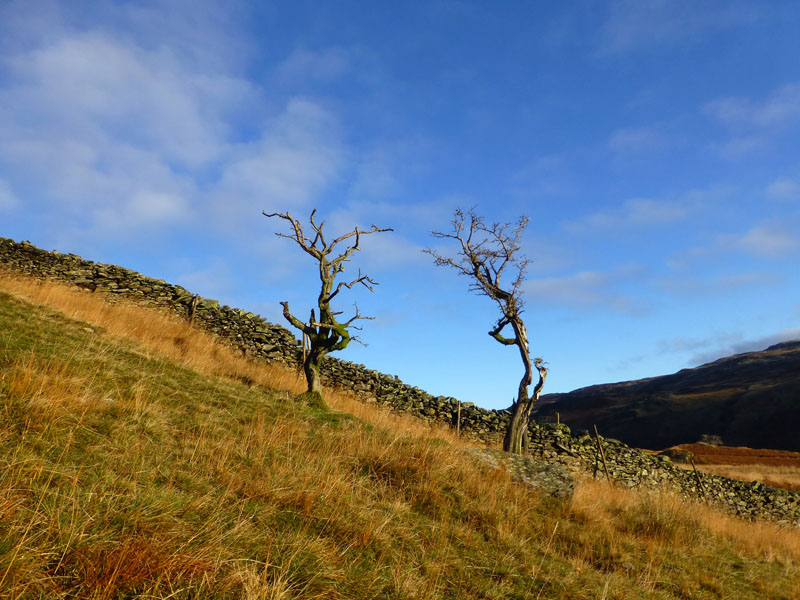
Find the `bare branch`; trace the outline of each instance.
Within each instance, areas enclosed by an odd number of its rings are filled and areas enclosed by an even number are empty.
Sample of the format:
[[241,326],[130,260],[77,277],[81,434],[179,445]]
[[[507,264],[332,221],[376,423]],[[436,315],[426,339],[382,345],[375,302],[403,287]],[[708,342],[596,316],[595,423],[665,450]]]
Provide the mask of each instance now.
[[[289,308],[288,301],[283,301],[279,303],[283,306],[283,315],[294,327],[307,334],[311,334],[316,333],[310,327],[291,314]],[[312,316],[311,321],[313,321],[313,309],[312,312]]]
[[360,283],[366,287],[370,292],[374,292],[374,286],[379,284],[373,280],[368,276],[362,274],[360,270],[359,271],[358,277],[352,281],[348,282],[340,282],[332,293],[327,297],[330,302],[341,290],[344,287],[351,290],[353,286]]
[[[490,297],[499,303],[504,314],[521,313],[523,305],[522,286],[525,280],[525,272],[529,262],[520,252],[522,233],[530,220],[523,215],[510,232],[511,224],[494,223],[488,226],[482,217],[476,214],[474,208],[465,213],[461,209],[455,210],[451,232],[431,231],[434,238],[456,240],[461,248],[457,258],[443,256],[436,250],[429,248],[423,251],[433,257],[436,265],[454,268],[460,274],[469,276],[472,280],[470,290]],[[515,265],[518,275],[509,285],[503,283],[503,277],[509,265]]]
[[498,322],[493,330],[487,333],[499,342],[505,345],[519,345],[519,340],[516,336],[513,338],[505,338],[501,333],[504,328],[511,323],[507,318],[503,317]]
[[262,211],[263,215],[269,218],[276,216],[285,220],[289,221],[294,231],[294,235],[288,235],[279,232],[275,233],[276,236],[293,240],[307,253],[314,257],[319,259],[321,255],[320,251],[316,247],[316,237],[313,242],[307,238],[304,233],[301,224],[288,213],[268,213]]

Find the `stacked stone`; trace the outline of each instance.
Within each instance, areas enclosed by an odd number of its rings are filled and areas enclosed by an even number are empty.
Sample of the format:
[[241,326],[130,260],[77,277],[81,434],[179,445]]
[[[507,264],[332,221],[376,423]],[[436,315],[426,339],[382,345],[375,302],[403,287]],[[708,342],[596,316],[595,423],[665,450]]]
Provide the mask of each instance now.
[[567,425],[534,424],[530,428],[529,452],[533,455],[560,462],[572,470],[591,474],[599,478],[605,478],[605,467],[615,484],[631,488],[647,488],[673,491],[688,499],[702,500],[722,510],[749,519],[763,519],[800,527],[800,493],[771,487],[755,482],[746,482],[681,468],[673,463],[667,456],[649,454],[630,447],[617,440],[600,438],[606,465],[598,449],[598,439],[584,430],[573,436]]

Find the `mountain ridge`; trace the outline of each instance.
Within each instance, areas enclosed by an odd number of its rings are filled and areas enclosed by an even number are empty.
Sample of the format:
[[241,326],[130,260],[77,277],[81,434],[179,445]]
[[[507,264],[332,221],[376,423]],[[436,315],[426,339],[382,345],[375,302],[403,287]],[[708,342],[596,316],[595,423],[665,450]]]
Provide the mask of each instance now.
[[800,427],[800,339],[779,342],[761,351],[736,354],[693,368],[686,368],[672,374],[622,382],[593,385],[566,393],[543,395],[533,415],[540,420],[558,415],[560,420],[574,428],[589,429],[595,425],[604,433],[639,447],[655,449],[696,441],[704,434],[719,435],[725,444],[799,451],[800,437],[796,433]]

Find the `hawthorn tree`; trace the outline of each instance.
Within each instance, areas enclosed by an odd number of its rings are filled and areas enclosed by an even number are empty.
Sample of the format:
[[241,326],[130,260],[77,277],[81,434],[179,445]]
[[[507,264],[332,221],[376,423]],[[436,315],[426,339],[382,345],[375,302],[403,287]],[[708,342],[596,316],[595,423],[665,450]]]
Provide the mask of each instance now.
[[[530,261],[520,253],[521,237],[530,219],[524,215],[514,224],[488,224],[472,209],[466,213],[459,209],[454,212],[451,231],[447,233],[436,231],[431,232],[434,237],[441,239],[451,239],[458,243],[459,249],[455,258],[444,256],[434,249],[428,248],[423,251],[432,256],[436,265],[450,267],[471,279],[469,290],[487,296],[498,304],[501,314],[493,329],[487,333],[501,344],[517,347],[524,366],[524,374],[519,384],[517,397],[511,407],[512,414],[504,439],[503,450],[521,455],[527,448],[527,433],[531,412],[542,390],[547,374],[544,361],[540,358],[531,359],[528,335],[522,316],[523,308],[522,288],[525,281],[525,271]],[[538,373],[538,380],[532,394],[528,392],[532,383],[534,370]],[[504,336],[503,332],[509,326],[513,334],[509,337]]]
[[[268,218],[279,217],[291,225],[291,234],[276,233],[275,236],[291,239],[318,262],[321,289],[317,301],[318,319],[312,307],[308,322],[304,322],[291,314],[287,300],[281,303],[284,317],[297,329],[308,336],[310,348],[306,354],[303,366],[308,388],[308,400],[324,406],[320,376],[320,368],[323,357],[331,352],[342,350],[353,340],[359,341],[357,337],[350,335],[349,328],[361,329],[353,324],[359,320],[372,318],[360,315],[356,304],[354,316],[342,323],[336,318],[343,313],[332,310],[331,302],[343,288],[352,289],[353,285],[361,284],[372,292],[376,282],[359,270],[357,277],[349,282],[343,281],[336,284],[336,279],[344,270],[350,256],[360,248],[361,237],[369,234],[394,231],[390,228],[379,228],[374,225],[369,230],[361,230],[357,227],[352,231],[327,243],[323,230],[325,222],[317,224],[315,220],[316,208],[310,214],[309,221],[313,232],[310,237],[306,236],[301,223],[288,213],[261,213]],[[338,245],[350,240],[337,255],[331,255]]]

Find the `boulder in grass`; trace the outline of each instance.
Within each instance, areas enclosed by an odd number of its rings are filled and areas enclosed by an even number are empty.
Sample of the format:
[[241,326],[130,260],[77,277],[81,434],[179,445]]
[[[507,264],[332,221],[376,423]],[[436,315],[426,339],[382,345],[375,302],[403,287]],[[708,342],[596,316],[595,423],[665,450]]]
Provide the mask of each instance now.
[[519,482],[548,496],[567,501],[571,500],[574,490],[574,479],[571,473],[560,464],[547,462],[533,457],[519,455],[492,449],[474,449],[469,451],[486,465],[496,468],[504,467],[514,480]]

